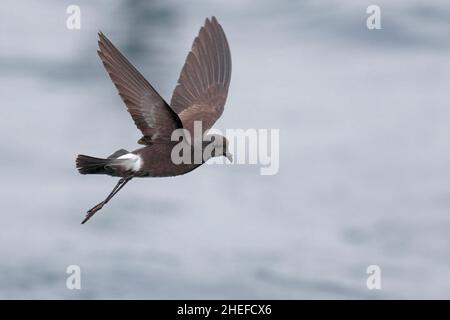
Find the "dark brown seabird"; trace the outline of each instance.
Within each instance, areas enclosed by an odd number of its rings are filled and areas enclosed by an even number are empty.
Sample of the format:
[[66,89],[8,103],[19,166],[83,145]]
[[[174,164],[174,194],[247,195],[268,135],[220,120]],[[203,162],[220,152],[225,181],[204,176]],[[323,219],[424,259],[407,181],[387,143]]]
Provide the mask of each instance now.
[[[139,72],[109,40],[103,33],[99,33],[99,48],[98,53],[111,79],[118,91],[138,129],[142,132],[143,136],[138,143],[146,146],[130,152],[123,149],[116,151],[107,158],[98,158],[79,154],[76,159],[76,167],[81,174],[104,174],[121,178],[106,199],[89,210],[82,224],[86,222],[112,198],[128,182],[135,177],[164,177],[181,175],[190,172],[208,160],[204,155],[199,163],[187,163],[175,164],[171,158],[172,149],[179,141],[171,141],[171,133],[177,129],[186,129],[194,138],[194,122],[201,121],[203,132],[210,128],[222,114],[226,100],[231,76],[231,55],[225,33],[215,17],[206,20],[194,42],[183,67],[176,87],[169,105]],[[226,137],[214,134],[213,143],[221,153],[213,151],[209,157],[226,156],[231,162],[231,156],[228,152]],[[206,146],[205,141],[199,144],[202,151]],[[192,143],[192,150],[196,147]]]

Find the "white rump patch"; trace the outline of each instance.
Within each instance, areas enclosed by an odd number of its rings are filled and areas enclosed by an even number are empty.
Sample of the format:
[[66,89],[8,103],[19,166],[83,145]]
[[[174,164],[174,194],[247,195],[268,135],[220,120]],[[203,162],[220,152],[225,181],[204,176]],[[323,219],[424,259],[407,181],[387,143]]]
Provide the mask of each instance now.
[[126,160],[125,159],[128,161],[124,161],[123,164],[126,170],[128,170],[136,172],[140,170],[142,166],[143,162],[141,157],[138,155],[130,153],[128,153],[126,154],[121,156],[116,159]]

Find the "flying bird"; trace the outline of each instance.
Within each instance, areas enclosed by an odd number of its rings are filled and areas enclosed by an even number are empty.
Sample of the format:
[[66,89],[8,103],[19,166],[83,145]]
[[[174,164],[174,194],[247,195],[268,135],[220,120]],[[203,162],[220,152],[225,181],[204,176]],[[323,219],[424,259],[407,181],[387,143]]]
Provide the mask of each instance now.
[[[105,199],[89,210],[82,224],[87,221],[108,202],[131,180],[136,177],[165,177],[181,175],[192,171],[212,157],[226,156],[232,162],[226,138],[220,135],[210,135],[210,142],[190,143],[188,151],[200,151],[201,161],[174,162],[171,155],[174,147],[180,141],[171,141],[171,135],[176,129],[185,129],[193,138],[195,122],[200,122],[203,132],[210,129],[223,112],[231,77],[231,56],[229,46],[224,32],[216,17],[206,19],[193,43],[191,50],[188,54],[169,105],[143,76],[112,43],[103,33],[99,32],[98,54],[105,68],[138,129],[143,133],[138,143],[145,146],[130,152],[122,148],[106,158],[99,158],[79,154],[76,159],[76,166],[80,174],[102,174],[121,178],[111,192]],[[202,152],[210,145],[214,146],[211,153]]]

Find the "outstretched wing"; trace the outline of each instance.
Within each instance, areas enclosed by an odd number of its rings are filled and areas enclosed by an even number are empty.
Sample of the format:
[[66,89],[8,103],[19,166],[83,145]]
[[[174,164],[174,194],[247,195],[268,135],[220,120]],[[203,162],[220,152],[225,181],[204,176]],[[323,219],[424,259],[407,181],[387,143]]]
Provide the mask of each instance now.
[[168,105],[144,77],[139,72],[101,32],[99,34],[99,49],[98,53],[112,81],[118,90],[120,95],[133,119],[136,125],[142,132],[144,136],[137,142],[141,144],[150,144],[157,141],[170,141],[170,137],[173,131],[178,128],[182,128],[182,123],[177,115]]
[[203,132],[210,128],[222,114],[226,100],[231,76],[231,56],[229,46],[224,32],[221,26],[217,21],[215,17],[211,19],[206,19],[205,24],[200,30],[198,35],[195,39],[182,70],[171,100],[171,108],[177,113],[183,124],[184,128],[189,130],[192,136],[193,134],[194,121],[202,121]]

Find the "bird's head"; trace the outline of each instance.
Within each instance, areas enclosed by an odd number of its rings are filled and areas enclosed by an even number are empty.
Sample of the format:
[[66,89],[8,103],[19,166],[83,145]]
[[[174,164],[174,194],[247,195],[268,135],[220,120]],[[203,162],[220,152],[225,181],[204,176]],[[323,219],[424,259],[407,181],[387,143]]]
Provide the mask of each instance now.
[[231,154],[228,149],[229,144],[227,139],[223,136],[218,134],[210,134],[206,135],[203,143],[204,145],[204,155],[205,161],[213,157],[218,157],[223,156],[227,158],[231,163],[233,159]]

